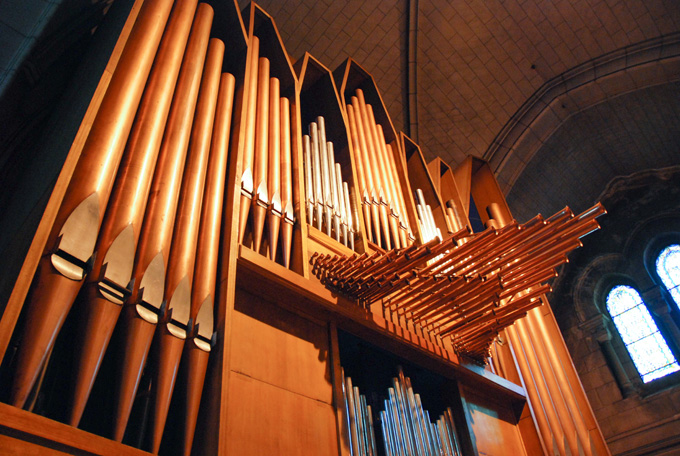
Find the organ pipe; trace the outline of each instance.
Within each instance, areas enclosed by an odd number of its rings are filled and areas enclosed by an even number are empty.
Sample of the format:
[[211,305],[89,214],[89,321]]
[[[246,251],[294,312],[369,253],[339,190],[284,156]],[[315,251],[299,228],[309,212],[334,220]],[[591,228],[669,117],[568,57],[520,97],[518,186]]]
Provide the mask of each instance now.
[[[473,236],[465,229],[443,242],[436,235],[427,244],[360,256],[314,255],[310,260],[315,275],[328,287],[356,300],[364,308],[381,299],[384,311],[395,312],[436,336],[450,338],[456,350],[476,360],[486,360],[489,348],[499,331],[542,303],[541,296],[550,289],[540,283],[555,276],[555,268],[566,261],[566,254],[581,245],[580,236],[598,227],[595,218],[604,213],[604,208],[599,204],[576,217],[567,209],[544,221],[539,216],[523,225],[512,223],[498,229],[490,228]],[[421,191],[416,193],[425,234],[433,235],[434,221],[430,216]]]
[[172,6],[172,0],[156,0],[143,4],[97,114],[56,217],[36,274],[36,289],[26,304],[26,329],[18,354],[10,401],[19,408],[24,405],[51,348],[90,267],[97,237],[112,188],[115,175],[155,56]]

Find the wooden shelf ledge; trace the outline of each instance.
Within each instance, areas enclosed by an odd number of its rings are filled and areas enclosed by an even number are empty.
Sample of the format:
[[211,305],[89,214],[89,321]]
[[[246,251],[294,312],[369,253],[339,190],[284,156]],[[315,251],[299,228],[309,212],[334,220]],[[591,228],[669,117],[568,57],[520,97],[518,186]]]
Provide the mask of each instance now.
[[238,287],[272,302],[304,317],[337,321],[338,327],[354,334],[373,344],[449,378],[456,379],[479,390],[487,391],[490,395],[503,397],[511,401],[514,409],[521,411],[526,401],[526,395],[523,388],[478,366],[470,365],[463,362],[450,350],[432,342],[413,328],[406,329],[382,317],[375,308],[373,312],[361,308],[349,300],[327,289],[314,277],[308,279],[271,261],[246,247],[239,246],[236,283]]
[[0,443],[14,445],[9,450],[18,451],[14,454],[40,454],[48,448],[52,448],[54,454],[79,454],[88,453],[101,455],[124,456],[139,456],[151,454],[143,451],[103,437],[95,435],[71,426],[15,407],[4,403],[0,403],[0,435],[9,436],[5,442],[0,439]]

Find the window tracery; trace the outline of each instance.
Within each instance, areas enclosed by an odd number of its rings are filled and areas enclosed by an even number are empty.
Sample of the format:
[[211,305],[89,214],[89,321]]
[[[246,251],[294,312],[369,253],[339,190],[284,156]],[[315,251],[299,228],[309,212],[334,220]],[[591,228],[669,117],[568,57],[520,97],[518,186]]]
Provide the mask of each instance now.
[[657,379],[676,371],[680,370],[680,366],[674,356],[637,290],[629,285],[616,285],[607,294],[606,303],[607,309],[644,383]]
[[655,262],[656,271],[663,284],[675,302],[676,306],[680,307],[680,245],[676,244],[672,244],[661,250]]

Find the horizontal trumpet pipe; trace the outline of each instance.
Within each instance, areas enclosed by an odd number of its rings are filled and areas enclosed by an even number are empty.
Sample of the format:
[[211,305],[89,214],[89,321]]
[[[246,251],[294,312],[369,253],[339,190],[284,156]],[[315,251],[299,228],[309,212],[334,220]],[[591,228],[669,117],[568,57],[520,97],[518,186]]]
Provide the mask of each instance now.
[[461,328],[478,326],[491,320],[501,318],[510,312],[522,310],[526,311],[525,307],[529,305],[532,301],[550,290],[550,285],[545,285],[537,288],[527,295],[522,297],[515,301],[502,306],[492,306],[492,308],[481,309],[475,312],[468,314],[459,322],[454,323],[449,326],[441,327],[440,335],[443,337],[453,332],[461,330]]

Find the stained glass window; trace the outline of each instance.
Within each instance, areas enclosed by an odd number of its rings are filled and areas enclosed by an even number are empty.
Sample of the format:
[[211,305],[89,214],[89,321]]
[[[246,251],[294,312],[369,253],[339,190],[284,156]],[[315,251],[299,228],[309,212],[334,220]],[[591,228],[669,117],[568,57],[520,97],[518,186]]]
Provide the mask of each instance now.
[[676,244],[668,246],[661,251],[656,261],[656,270],[663,283],[668,290],[676,304],[676,305],[680,306],[680,245]]
[[680,370],[680,367],[643,302],[639,293],[633,287],[622,285],[617,285],[609,292],[606,300],[607,308],[617,328],[636,367],[645,383],[664,376],[676,371]]

